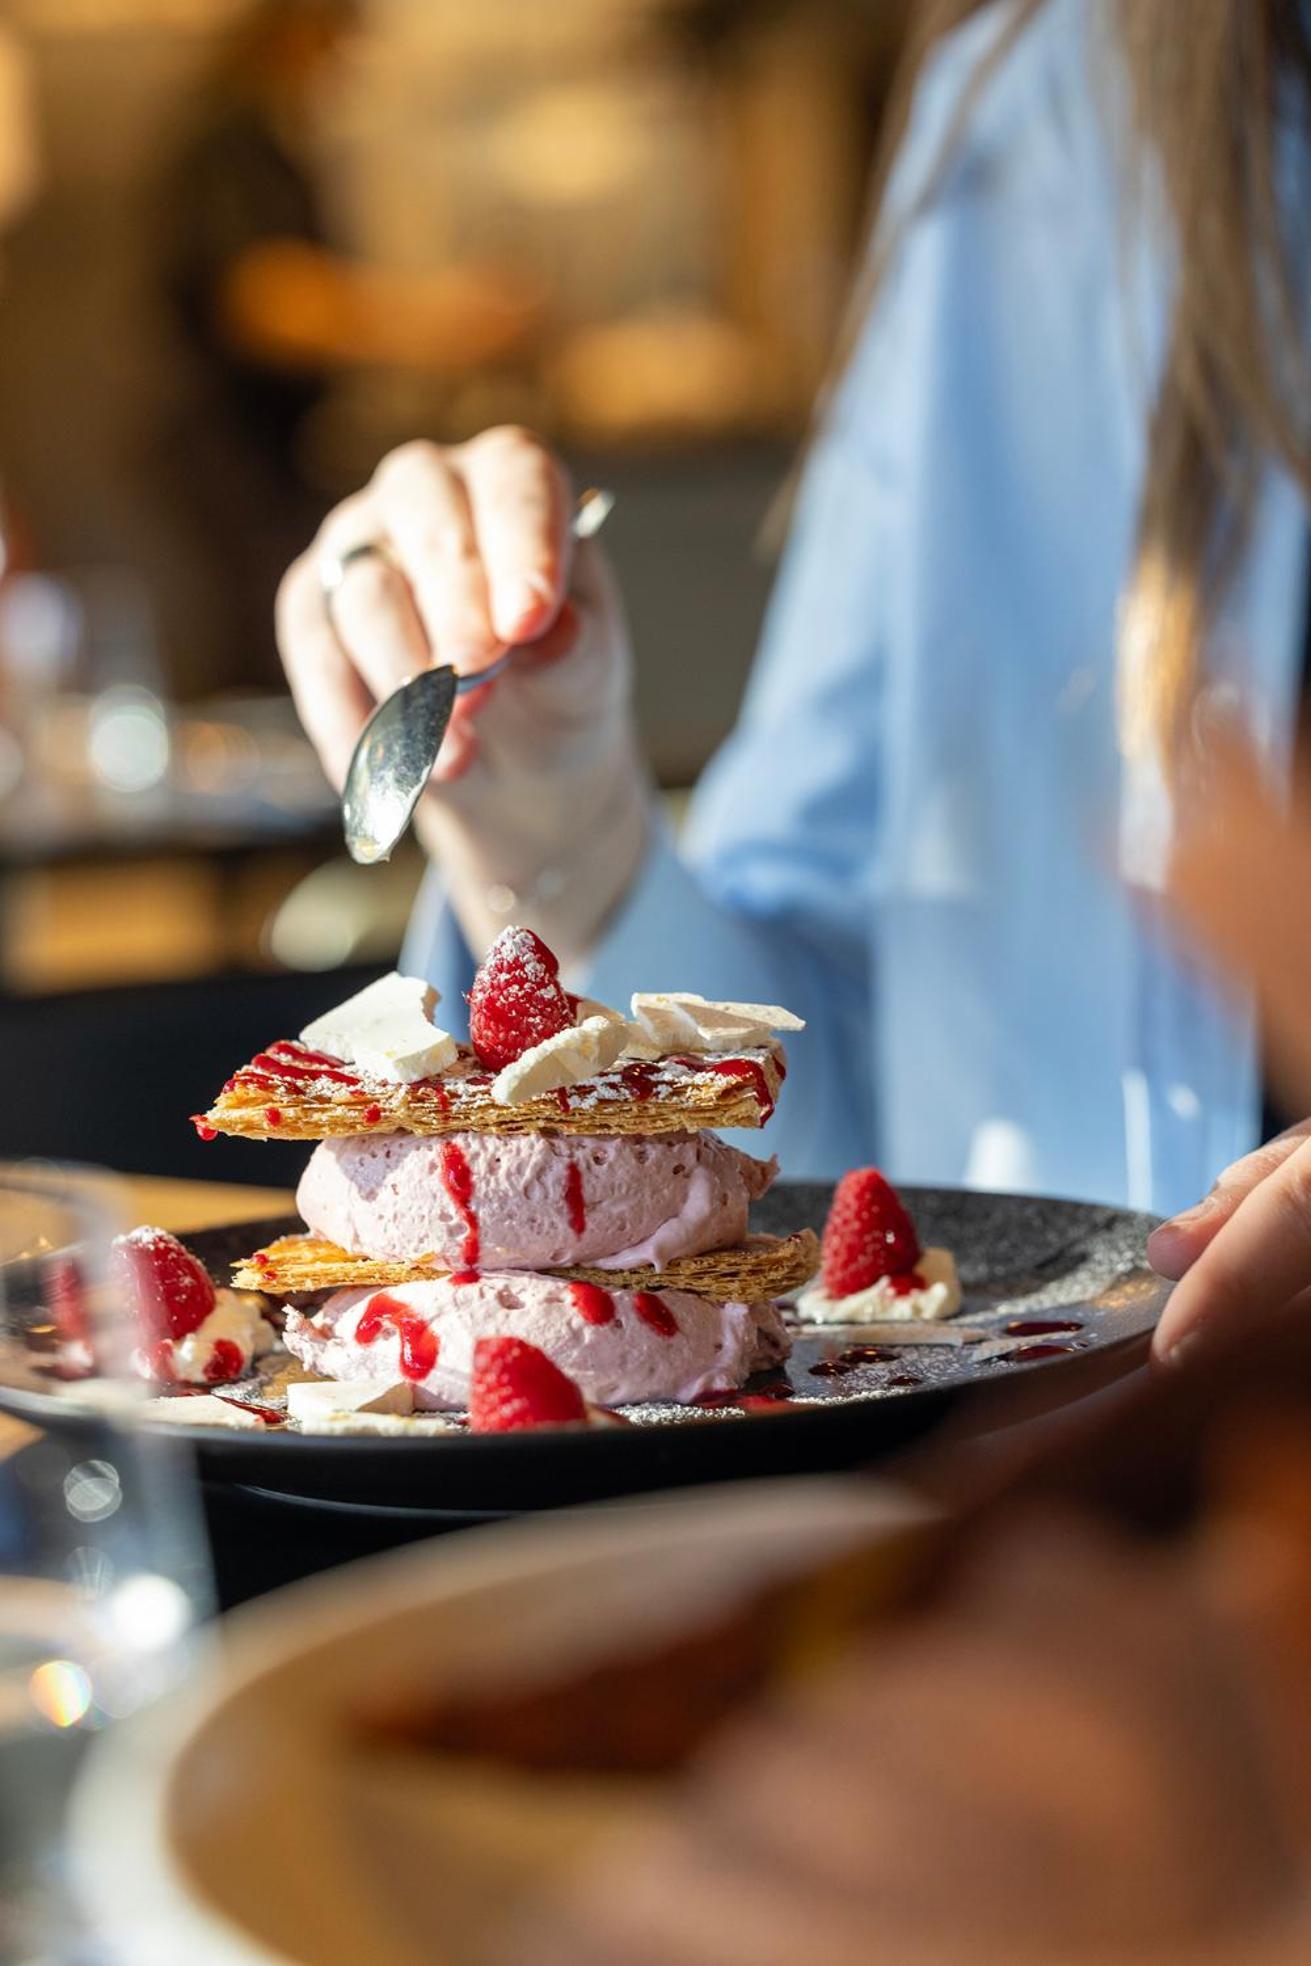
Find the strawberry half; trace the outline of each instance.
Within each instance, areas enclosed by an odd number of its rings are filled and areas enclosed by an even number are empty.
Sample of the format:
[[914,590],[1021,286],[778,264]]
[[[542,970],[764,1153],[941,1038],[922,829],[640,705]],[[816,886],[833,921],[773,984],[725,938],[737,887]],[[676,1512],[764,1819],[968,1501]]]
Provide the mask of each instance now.
[[884,1277],[912,1272],[922,1253],[915,1226],[895,1190],[877,1168],[862,1168],[849,1171],[838,1184],[826,1224],[822,1244],[822,1279],[825,1292],[838,1299],[870,1287]]
[[478,1340],[474,1349],[469,1401],[469,1425],[473,1432],[488,1433],[586,1421],[588,1411],[579,1388],[540,1350],[525,1341],[509,1336],[494,1336]]
[[497,937],[481,964],[469,995],[471,1044],[482,1066],[497,1073],[533,1046],[572,1027],[576,1017],[571,1001],[559,982],[557,958],[534,932],[520,927],[508,927]]
[[182,1339],[197,1329],[216,1305],[215,1286],[203,1266],[174,1236],[158,1228],[142,1227],[115,1239],[112,1253],[113,1271],[126,1297],[137,1313],[146,1335],[152,1339]]

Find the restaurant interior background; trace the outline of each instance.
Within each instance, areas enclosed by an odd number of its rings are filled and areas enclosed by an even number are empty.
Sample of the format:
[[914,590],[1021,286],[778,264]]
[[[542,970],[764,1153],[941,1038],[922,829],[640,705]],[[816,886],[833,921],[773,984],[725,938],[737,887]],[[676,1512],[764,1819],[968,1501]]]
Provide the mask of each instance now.
[[620,493],[609,536],[634,616],[641,723],[663,788],[676,800],[733,721],[771,575],[762,529],[823,378],[861,235],[870,159],[909,0],[388,0],[253,8],[224,0],[14,0],[0,15],[0,880],[1,1156],[60,1151],[121,1167],[275,1182],[294,1173],[297,1152],[194,1140],[184,1116],[204,1103],[231,1061],[345,993],[338,972],[391,964],[420,867],[413,853],[371,872],[344,861],[337,811],[281,689],[270,614],[278,569],[391,444],[417,433],[450,440],[504,419],[529,423],[560,443],[578,478]]

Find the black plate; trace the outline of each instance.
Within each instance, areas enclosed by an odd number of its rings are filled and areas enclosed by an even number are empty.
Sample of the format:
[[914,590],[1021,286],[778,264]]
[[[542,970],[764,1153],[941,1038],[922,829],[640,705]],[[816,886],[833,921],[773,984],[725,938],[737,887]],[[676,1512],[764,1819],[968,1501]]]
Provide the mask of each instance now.
[[[222,1432],[202,1427],[169,1429],[194,1444],[202,1477],[210,1488],[232,1485],[352,1511],[480,1515],[524,1511],[702,1482],[852,1467],[878,1458],[925,1432],[962,1401],[1006,1393],[1018,1405],[1055,1406],[1139,1363],[1169,1288],[1145,1268],[1143,1252],[1152,1217],[1085,1203],[910,1187],[903,1192],[924,1241],[954,1249],[967,1293],[961,1321],[1002,1331],[1017,1320],[1077,1321],[1077,1332],[1036,1339],[1030,1356],[983,1357],[984,1347],[911,1352],[886,1362],[863,1362],[833,1377],[813,1370],[862,1341],[854,1327],[799,1330],[787,1372],[767,1375],[754,1390],[785,1389],[792,1398],[756,1411],[653,1406],[627,1410],[636,1424],[622,1428],[422,1439],[304,1436],[288,1430]],[[775,1232],[822,1225],[832,1190],[812,1184],[780,1184],[755,1211],[755,1227]],[[94,1424],[72,1386],[35,1393],[0,1383],[0,1407],[58,1432]],[[282,1221],[205,1231],[187,1239],[221,1278],[232,1261],[294,1224]]]

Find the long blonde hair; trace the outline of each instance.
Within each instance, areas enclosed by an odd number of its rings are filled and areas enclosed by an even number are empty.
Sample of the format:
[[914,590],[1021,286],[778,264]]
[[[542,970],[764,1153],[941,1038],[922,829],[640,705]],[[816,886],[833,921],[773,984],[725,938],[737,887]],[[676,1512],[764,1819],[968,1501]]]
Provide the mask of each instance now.
[[[1262,462],[1274,458],[1298,481],[1311,502],[1311,383],[1292,229],[1296,200],[1280,193],[1285,141],[1291,129],[1311,130],[1311,25],[1301,0],[1103,0],[1117,57],[1129,90],[1138,149],[1129,183],[1144,191],[1149,167],[1165,194],[1175,275],[1167,356],[1153,412],[1134,566],[1123,604],[1119,670],[1122,742],[1130,754],[1154,750],[1169,769],[1177,759],[1196,691],[1202,645],[1248,536]],[[886,128],[876,188],[881,202],[923,64],[940,38],[979,11],[985,0],[920,0]],[[938,169],[944,171],[990,76],[1039,14],[1047,0],[1014,0],[955,114]],[[895,231],[884,238],[859,301],[862,313],[897,245]]]

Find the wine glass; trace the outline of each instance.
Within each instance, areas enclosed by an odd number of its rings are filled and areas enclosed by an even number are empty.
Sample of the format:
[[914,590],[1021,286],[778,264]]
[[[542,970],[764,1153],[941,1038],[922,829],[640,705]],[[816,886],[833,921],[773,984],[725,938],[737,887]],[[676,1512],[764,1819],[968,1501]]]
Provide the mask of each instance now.
[[185,1443],[140,1421],[149,1390],[135,1368],[138,1335],[134,1313],[116,1284],[110,1257],[112,1238],[132,1227],[121,1186],[112,1176],[48,1162],[0,1169],[0,1961],[82,1962],[100,1958],[71,1898],[64,1863],[63,1822],[69,1790],[88,1746],[98,1732],[144,1707],[179,1681],[195,1647],[198,1621],[211,1607],[209,1572],[197,1489]]

